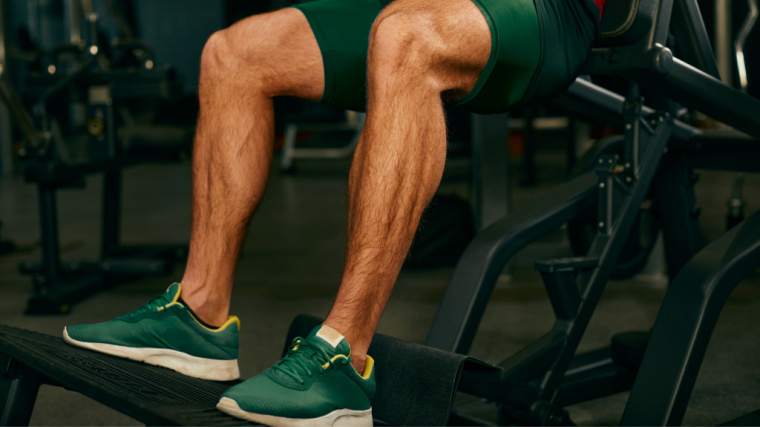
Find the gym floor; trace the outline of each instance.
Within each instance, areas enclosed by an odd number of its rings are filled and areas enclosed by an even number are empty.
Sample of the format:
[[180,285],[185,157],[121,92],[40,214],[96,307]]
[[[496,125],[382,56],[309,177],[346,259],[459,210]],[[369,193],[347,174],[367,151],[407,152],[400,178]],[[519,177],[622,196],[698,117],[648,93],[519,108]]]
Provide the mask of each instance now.
[[[299,312],[326,316],[339,280],[343,247],[348,160],[298,162],[298,174],[287,175],[274,168],[267,192],[250,228],[237,274],[232,308],[242,321],[240,363],[243,376],[249,378],[278,360],[290,322]],[[18,262],[40,257],[36,189],[16,176],[0,179],[0,218],[3,222],[2,238],[14,241],[20,250],[0,257],[0,323],[56,335],[68,324],[103,321],[139,307],[183,275],[181,265],[170,276],[149,278],[108,288],[74,306],[69,315],[27,316],[22,313],[32,292],[30,278],[18,274]],[[713,425],[758,409],[760,398],[760,340],[755,329],[760,323],[760,275],[754,274],[734,291],[715,331],[685,419],[686,425]],[[495,364],[548,330],[554,320],[539,275],[532,270],[533,261],[570,254],[564,233],[559,232],[523,250],[508,267],[497,286],[473,346],[472,355]],[[184,243],[190,237],[191,169],[188,161],[177,164],[141,165],[127,169],[124,174],[122,239],[126,243]],[[647,274],[610,284],[581,345],[583,351],[607,345],[613,333],[650,328],[667,285],[654,259]],[[453,267],[402,272],[377,332],[417,342],[423,342]],[[88,177],[86,188],[59,191],[60,239],[64,259],[95,259],[98,251],[102,178]],[[137,421],[78,394],[58,388],[42,386],[31,422],[35,425],[139,425]],[[731,173],[703,171],[697,188],[705,236],[712,240],[721,233],[732,179]],[[513,185],[513,201],[516,208],[565,179],[564,146],[542,143],[538,155],[538,186],[528,189]],[[627,397],[625,393],[568,408],[575,423],[587,425],[617,425]],[[448,166],[440,192],[467,195],[467,159],[457,159]],[[760,209],[760,176],[748,175],[744,193],[750,213]],[[464,402],[464,409],[485,419],[493,418],[495,412],[478,402]]]

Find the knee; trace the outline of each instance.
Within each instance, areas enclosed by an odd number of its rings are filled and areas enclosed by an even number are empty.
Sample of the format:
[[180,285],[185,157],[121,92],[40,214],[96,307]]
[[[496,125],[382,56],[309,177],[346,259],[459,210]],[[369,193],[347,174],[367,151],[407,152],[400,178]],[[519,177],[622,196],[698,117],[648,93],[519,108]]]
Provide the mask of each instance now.
[[467,92],[473,86],[486,64],[491,48],[490,30],[480,10],[472,2],[452,1],[437,2],[433,7],[429,1],[409,0],[396,0],[380,13],[371,30],[368,57],[368,84],[372,87],[392,85],[396,83],[405,88],[412,86],[442,94],[453,92]]
[[373,78],[393,79],[404,78],[418,78],[430,75],[430,69],[440,56],[438,50],[440,43],[436,43],[437,36],[430,13],[423,10],[396,8],[393,3],[380,14],[371,28],[368,56],[368,77],[372,82]]
[[[272,45],[276,46],[277,41],[270,41],[257,25],[236,25],[213,33],[205,43],[201,57],[201,82],[222,84],[235,82],[244,83],[250,85],[263,80],[269,75],[265,72],[271,67]],[[261,41],[267,39],[266,43]]]
[[201,67],[201,81],[216,80],[234,70],[237,62],[233,50],[233,43],[231,39],[230,30],[226,29],[213,33],[206,42],[202,51],[200,69]]

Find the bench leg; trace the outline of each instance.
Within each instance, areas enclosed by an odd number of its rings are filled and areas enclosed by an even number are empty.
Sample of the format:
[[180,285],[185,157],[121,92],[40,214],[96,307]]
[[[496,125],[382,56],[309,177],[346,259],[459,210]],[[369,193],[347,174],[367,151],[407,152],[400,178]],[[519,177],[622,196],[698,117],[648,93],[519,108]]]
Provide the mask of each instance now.
[[0,379],[0,402],[2,402],[3,408],[0,417],[0,426],[5,426],[28,425],[30,421],[39,388],[42,382],[40,377],[31,373],[24,372],[16,360],[6,356],[1,356],[0,360],[4,369],[4,374]]

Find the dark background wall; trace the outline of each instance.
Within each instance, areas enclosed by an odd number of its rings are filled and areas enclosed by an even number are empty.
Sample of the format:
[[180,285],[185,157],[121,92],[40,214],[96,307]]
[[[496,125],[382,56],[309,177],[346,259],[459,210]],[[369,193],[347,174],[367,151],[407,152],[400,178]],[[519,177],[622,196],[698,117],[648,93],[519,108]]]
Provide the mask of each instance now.
[[224,1],[195,0],[135,0],[134,5],[137,35],[152,48],[158,64],[170,64],[178,70],[184,81],[185,93],[196,93],[199,75],[199,59],[205,42],[212,33],[227,26],[226,5]]

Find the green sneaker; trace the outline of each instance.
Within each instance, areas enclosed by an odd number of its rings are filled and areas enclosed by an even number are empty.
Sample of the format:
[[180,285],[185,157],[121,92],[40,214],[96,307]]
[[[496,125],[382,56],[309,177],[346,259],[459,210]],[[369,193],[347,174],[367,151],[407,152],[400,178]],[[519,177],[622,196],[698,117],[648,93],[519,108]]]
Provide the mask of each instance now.
[[223,394],[217,406],[219,410],[239,418],[274,426],[286,425],[291,426],[371,426],[373,422],[370,400],[375,393],[374,361],[368,355],[363,375],[359,375],[350,363],[350,347],[345,338],[334,329],[324,325],[316,327],[307,338],[296,338],[286,356],[265,372],[231,388]]
[[201,323],[194,315],[191,310],[180,302],[181,287],[180,283],[174,283],[165,292],[138,309],[108,322],[89,325],[78,325],[65,327],[63,331],[64,340],[69,344],[116,356],[165,367],[193,377],[221,381],[232,380],[239,377],[238,356],[240,320],[235,316],[230,316],[225,324],[215,329]]

